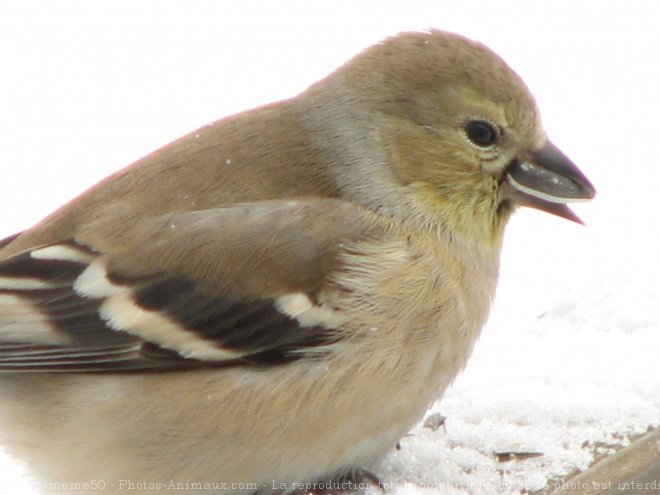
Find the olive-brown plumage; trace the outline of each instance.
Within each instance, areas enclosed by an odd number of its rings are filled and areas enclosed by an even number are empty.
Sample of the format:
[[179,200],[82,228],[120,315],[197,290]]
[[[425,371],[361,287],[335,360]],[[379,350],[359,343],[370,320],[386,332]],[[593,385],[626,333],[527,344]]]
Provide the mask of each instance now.
[[374,467],[442,393],[465,364],[487,316],[496,285],[501,238],[507,221],[516,204],[530,205],[577,221],[565,203],[592,198],[594,189],[580,171],[546,139],[533,98],[516,74],[487,48],[451,33],[403,33],[370,48],[295,98],[224,119],[191,133],[101,182],[34,227],[7,241],[0,254],[0,417],[5,421],[0,440],[40,480],[68,482],[100,478],[120,489],[119,480],[223,482],[230,492],[268,491],[295,483],[334,478]]

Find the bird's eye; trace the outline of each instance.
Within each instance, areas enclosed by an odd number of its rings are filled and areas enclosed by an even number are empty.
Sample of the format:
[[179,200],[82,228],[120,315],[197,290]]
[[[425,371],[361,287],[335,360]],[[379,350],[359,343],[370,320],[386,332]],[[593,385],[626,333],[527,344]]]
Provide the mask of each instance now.
[[481,120],[472,120],[467,123],[465,129],[466,135],[473,144],[482,147],[492,146],[499,138],[499,134],[496,128],[489,122]]

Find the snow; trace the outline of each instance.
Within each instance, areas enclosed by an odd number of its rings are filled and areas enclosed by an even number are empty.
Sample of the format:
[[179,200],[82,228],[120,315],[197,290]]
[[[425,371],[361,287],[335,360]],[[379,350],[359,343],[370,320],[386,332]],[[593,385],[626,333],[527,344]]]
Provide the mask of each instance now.
[[[548,479],[564,477],[575,469],[584,470],[593,459],[595,445],[624,446],[630,435],[642,433],[649,426],[657,426],[660,415],[660,365],[656,356],[660,341],[659,324],[647,321],[636,329],[630,329],[628,314],[620,314],[620,319],[600,328],[584,323],[605,304],[611,304],[611,299],[589,298],[585,300],[569,309],[553,310],[524,326],[510,329],[489,327],[467,368],[441,402],[431,409],[446,416],[445,428],[434,431],[418,426],[410,438],[402,440],[402,449],[389,456],[383,476],[389,479],[461,486],[468,483],[469,489],[455,493],[488,494],[518,494],[521,489],[532,490],[542,488]],[[532,452],[544,455],[519,461],[497,462],[496,452]]]
[[[613,1],[601,6],[595,19],[591,0],[552,3],[503,1],[470,3],[409,0],[403,7],[385,2],[284,2],[252,9],[242,2],[224,11],[221,2],[197,2],[194,9],[164,0],[154,2],[97,1],[94,5],[66,0],[50,6],[48,2],[5,2],[0,9],[0,58],[9,66],[0,82],[0,157],[4,177],[0,183],[1,237],[27,227],[105,175],[213,119],[296,93],[368,44],[397,31],[433,26],[462,33],[490,45],[521,74],[536,96],[550,137],[585,173],[600,192],[593,202],[574,207],[587,224],[586,228],[533,210],[516,213],[506,235],[499,289],[491,317],[464,372],[428,414],[441,413],[447,420],[435,430],[418,425],[377,471],[393,495],[517,495],[556,483],[573,471],[586,469],[596,456],[609,453],[660,422],[660,262],[657,137],[659,66],[655,52],[660,43],[656,1]],[[34,493],[16,465],[6,457],[0,457],[0,491],[23,495]],[[519,453],[508,461],[506,453]]]

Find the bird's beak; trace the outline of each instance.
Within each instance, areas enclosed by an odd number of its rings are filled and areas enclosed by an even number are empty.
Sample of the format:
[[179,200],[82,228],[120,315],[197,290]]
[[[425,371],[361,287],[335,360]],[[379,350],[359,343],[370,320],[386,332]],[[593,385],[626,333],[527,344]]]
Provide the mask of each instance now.
[[506,181],[510,187],[507,197],[519,205],[533,207],[579,223],[583,223],[579,218],[566,204],[570,202],[587,201],[595,197],[595,190],[591,183],[573,163],[554,145],[548,141],[542,148],[512,163],[506,171]]

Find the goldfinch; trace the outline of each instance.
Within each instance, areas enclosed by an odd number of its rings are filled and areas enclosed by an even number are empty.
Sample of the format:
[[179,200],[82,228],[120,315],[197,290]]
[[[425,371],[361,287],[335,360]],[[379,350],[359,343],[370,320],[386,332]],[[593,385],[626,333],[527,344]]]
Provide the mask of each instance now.
[[95,482],[107,492],[142,491],[178,486],[178,493],[283,493],[310,490],[315,482],[364,478],[441,395],[465,365],[487,317],[496,286],[504,226],[517,205],[531,206],[579,222],[566,203],[591,199],[596,192],[588,180],[546,137],[534,99],[520,78],[487,47],[454,34],[433,30],[399,34],[371,47],[295,98],[225,118],[191,133],[104,180],[33,227],[1,242],[0,260],[0,443],[48,493],[80,492],[82,483]]

